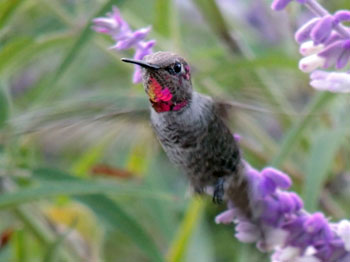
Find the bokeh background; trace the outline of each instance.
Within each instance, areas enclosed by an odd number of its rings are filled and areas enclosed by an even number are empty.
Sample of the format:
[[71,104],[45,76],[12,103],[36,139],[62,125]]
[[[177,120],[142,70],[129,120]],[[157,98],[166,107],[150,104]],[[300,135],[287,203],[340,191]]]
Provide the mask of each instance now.
[[[321,210],[332,219],[337,220],[350,216],[350,100],[349,96],[315,92],[308,84],[308,75],[298,71],[298,47],[293,38],[294,31],[312,15],[297,3],[290,4],[286,12],[271,12],[268,0],[130,0],[126,1],[58,0],[0,0],[0,262],[75,261],[101,262],[134,261],[195,261],[208,262],[269,261],[268,255],[259,253],[254,246],[240,243],[234,238],[234,226],[215,225],[213,218],[226,207],[214,205],[209,197],[195,198],[189,192],[188,183],[182,174],[169,163],[153,134],[148,119],[148,102],[141,85],[131,84],[133,66],[120,62],[120,57],[132,57],[132,52],[119,53],[107,48],[113,44],[112,40],[91,30],[91,18],[103,15],[116,5],[133,29],[153,25],[149,38],[158,40],[154,50],[171,50],[184,56],[192,66],[193,83],[196,90],[230,104],[228,117],[233,131],[242,136],[241,145],[245,159],[258,169],[271,164],[289,174],[294,182],[293,190],[302,196],[308,211]],[[350,9],[349,0],[321,1],[332,12],[338,9]]]

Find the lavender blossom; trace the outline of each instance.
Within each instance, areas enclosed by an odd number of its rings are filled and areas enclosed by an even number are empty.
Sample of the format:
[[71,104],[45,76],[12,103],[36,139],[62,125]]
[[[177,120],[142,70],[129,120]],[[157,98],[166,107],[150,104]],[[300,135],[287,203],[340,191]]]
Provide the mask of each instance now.
[[350,255],[350,221],[343,220],[336,224],[330,223],[326,217],[321,213],[308,214],[303,208],[303,202],[296,193],[287,191],[291,185],[291,181],[289,176],[278,170],[270,167],[265,168],[260,172],[246,163],[245,166],[245,173],[251,187],[251,204],[254,205],[254,211],[253,218],[248,218],[244,216],[229,202],[229,209],[216,217],[216,223],[222,223],[227,224],[233,221],[236,225],[236,232],[235,236],[243,243],[256,243],[258,248],[262,251],[273,251],[272,258],[272,262],[346,262]]
[[[305,57],[300,60],[299,65],[300,70],[307,73],[311,73],[311,81],[310,85],[319,90],[344,93],[349,92],[349,82],[350,74],[345,72],[334,73],[328,72],[314,71],[320,68],[327,69],[333,67],[337,69],[343,69],[349,64],[350,58],[350,29],[341,23],[350,21],[350,11],[346,10],[342,10],[338,11],[332,15],[326,10],[315,0],[295,0],[309,8],[317,16],[306,23],[296,32],[295,37],[296,41],[301,44],[300,53]],[[282,10],[293,0],[275,0],[272,4],[272,9],[277,10]]]
[[[144,41],[151,29],[151,27],[142,28],[138,30],[134,31],[131,30],[129,25],[122,17],[117,7],[113,7],[112,12],[107,14],[107,17],[101,17],[93,19],[94,26],[93,27],[94,30],[99,33],[110,35],[116,42],[111,48],[119,51],[122,50],[131,49],[131,48],[135,50],[134,59],[138,59],[142,60],[144,56],[152,53],[152,49],[156,42],[156,40]],[[141,68],[137,65],[135,65],[135,69],[133,77],[133,83],[138,83],[142,81]]]

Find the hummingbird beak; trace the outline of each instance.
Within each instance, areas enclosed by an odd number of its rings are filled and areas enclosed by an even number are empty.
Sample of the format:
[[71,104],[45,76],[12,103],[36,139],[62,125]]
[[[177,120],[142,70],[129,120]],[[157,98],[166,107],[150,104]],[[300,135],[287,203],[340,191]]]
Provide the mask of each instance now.
[[122,58],[121,61],[128,63],[136,64],[142,67],[150,69],[153,69],[156,70],[161,68],[159,66],[150,64],[145,62],[141,60],[138,60],[126,58]]

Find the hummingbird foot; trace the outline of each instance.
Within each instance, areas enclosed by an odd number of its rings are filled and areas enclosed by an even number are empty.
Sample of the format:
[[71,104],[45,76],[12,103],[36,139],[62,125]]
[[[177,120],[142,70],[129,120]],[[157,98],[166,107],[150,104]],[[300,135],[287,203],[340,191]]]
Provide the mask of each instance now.
[[213,202],[216,204],[221,204],[223,202],[224,192],[224,182],[225,182],[224,178],[219,178],[215,186],[213,196]]

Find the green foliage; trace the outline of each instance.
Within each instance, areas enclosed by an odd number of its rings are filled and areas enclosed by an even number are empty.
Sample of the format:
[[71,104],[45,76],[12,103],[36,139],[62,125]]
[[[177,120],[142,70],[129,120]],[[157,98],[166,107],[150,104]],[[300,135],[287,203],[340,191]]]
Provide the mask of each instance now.
[[[242,1],[235,12],[221,6],[220,1],[190,1],[152,0],[145,2],[137,0],[72,1],[54,0],[0,0],[0,237],[9,229],[14,230],[7,245],[0,247],[0,261],[102,261],[106,262],[127,261],[223,261],[270,261],[267,257],[233,239],[231,226],[214,225],[214,217],[222,210],[204,198],[200,200],[189,197],[187,192],[188,182],[178,169],[170,164],[158,144],[149,125],[148,102],[141,85],[131,85],[132,67],[120,62],[120,57],[130,57],[133,53],[108,50],[113,40],[93,32],[91,19],[106,14],[114,4],[119,7],[124,17],[133,29],[153,25],[149,39],[157,39],[155,50],[169,50],[182,54],[191,65],[193,82],[195,89],[221,100],[225,99],[232,104],[228,117],[234,131],[242,136],[241,146],[245,157],[254,167],[261,168],[270,163],[291,175],[294,183],[294,190],[301,194],[309,211],[319,210],[336,219],[349,215],[348,201],[340,200],[329,193],[332,185],[342,174],[349,174],[349,102],[340,95],[314,92],[309,85],[307,77],[296,68],[300,57],[292,40],[292,25],[299,23],[297,14],[287,23],[271,13],[268,6],[258,11],[265,14],[269,31],[274,37],[264,34],[247,20],[246,14],[254,6],[255,1]],[[348,6],[348,1],[340,0],[327,3],[331,11]],[[76,203],[76,213],[64,207]],[[52,209],[61,210],[54,216],[48,214]],[[87,223],[84,227],[76,226],[75,221]]]
[[9,104],[8,97],[4,89],[3,85],[0,84],[0,129],[4,126],[9,116]]

